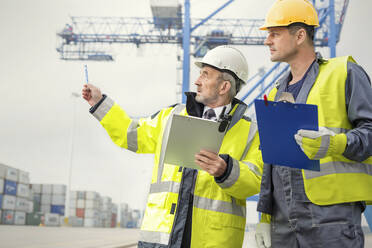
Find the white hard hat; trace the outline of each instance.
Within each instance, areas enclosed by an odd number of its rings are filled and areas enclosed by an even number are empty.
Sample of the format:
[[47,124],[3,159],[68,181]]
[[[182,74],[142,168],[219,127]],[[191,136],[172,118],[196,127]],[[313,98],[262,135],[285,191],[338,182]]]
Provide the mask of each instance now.
[[204,65],[209,65],[216,68],[224,71],[225,70],[229,71],[235,74],[235,76],[239,78],[245,85],[248,78],[248,65],[246,60],[243,54],[237,49],[231,46],[223,45],[224,46],[219,46],[212,49],[204,56],[202,60],[195,62],[195,65],[200,68]]

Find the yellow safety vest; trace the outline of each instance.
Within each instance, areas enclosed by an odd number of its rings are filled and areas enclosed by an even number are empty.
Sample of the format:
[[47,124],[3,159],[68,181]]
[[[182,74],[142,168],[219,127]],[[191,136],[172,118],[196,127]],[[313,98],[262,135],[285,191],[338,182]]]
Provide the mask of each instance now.
[[[325,205],[349,202],[365,201],[368,203],[372,203],[372,156],[362,162],[358,162],[350,160],[341,155],[338,156],[326,157],[320,160],[320,172],[307,170],[302,170],[304,181],[305,192],[310,201],[318,205]],[[347,62],[355,62],[351,56],[346,56],[329,59],[319,64],[319,72],[315,82],[308,95],[306,103],[313,104],[318,106],[318,113],[319,127],[325,127],[336,133],[345,133],[354,128],[349,121],[346,107],[345,94],[345,90],[347,75]],[[269,100],[274,100],[278,89],[275,86],[269,95]]]
[[[242,112],[240,118],[231,124],[225,136],[219,154],[229,154],[234,164],[230,175],[223,183],[217,184],[213,176],[202,170],[197,170],[193,192],[192,226],[191,247],[210,247],[233,248],[242,246],[245,226],[246,206],[246,198],[259,192],[263,164],[261,154],[258,148],[259,144],[256,126],[242,117]],[[139,153],[154,153],[155,157],[151,185],[146,208],[142,224],[139,245],[145,247],[179,247],[181,237],[177,237],[177,232],[182,231],[179,224],[187,214],[179,212],[180,197],[179,192],[184,185],[182,179],[184,171],[182,167],[164,163],[164,152],[170,125],[170,117],[174,114],[188,115],[185,106],[179,105],[161,110],[157,115],[150,118],[143,118],[138,121],[132,120],[118,105],[108,98],[103,102],[105,113],[97,117],[110,136],[114,143],[121,147]],[[233,113],[233,120],[239,109],[240,104],[236,104],[229,114]]]

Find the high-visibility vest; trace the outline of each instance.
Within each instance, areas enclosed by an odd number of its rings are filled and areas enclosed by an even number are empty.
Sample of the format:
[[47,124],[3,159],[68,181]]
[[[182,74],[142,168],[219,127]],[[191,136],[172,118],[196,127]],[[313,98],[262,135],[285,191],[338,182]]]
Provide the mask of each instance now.
[[[304,181],[305,192],[310,201],[318,205],[325,205],[349,202],[365,201],[372,204],[372,156],[362,162],[352,161],[341,155],[337,156],[328,156],[320,160],[320,171],[302,170]],[[324,127],[329,129],[336,133],[345,133],[354,128],[348,118],[345,96],[345,90],[347,75],[347,62],[355,62],[351,56],[346,56],[329,59],[319,64],[319,73],[307,97],[306,104],[313,104],[318,106],[318,121],[319,127]],[[269,94],[269,99],[273,101],[276,97],[277,89],[275,86]]]
[[[256,125],[242,118],[247,106],[243,104],[236,104],[231,111],[232,115],[231,125],[224,138],[219,154],[229,154],[234,164],[230,175],[223,183],[217,184],[213,176],[202,170],[189,170],[194,178],[193,197],[191,247],[214,247],[233,248],[242,246],[245,226],[246,206],[246,198],[259,192],[263,164],[261,154],[258,148],[259,144]],[[185,195],[179,195],[183,188],[190,187],[190,180],[186,182],[184,174],[185,170],[178,166],[164,163],[164,155],[166,142],[170,127],[170,119],[173,114],[188,115],[185,106],[179,105],[161,110],[157,115],[149,118],[143,118],[138,121],[133,120],[115,103],[110,99],[105,99],[106,113],[99,117],[100,122],[107,131],[114,143],[122,147],[138,153],[154,153],[155,157],[151,184],[146,209],[141,227],[139,247],[180,247],[185,219],[187,214],[183,209]]]

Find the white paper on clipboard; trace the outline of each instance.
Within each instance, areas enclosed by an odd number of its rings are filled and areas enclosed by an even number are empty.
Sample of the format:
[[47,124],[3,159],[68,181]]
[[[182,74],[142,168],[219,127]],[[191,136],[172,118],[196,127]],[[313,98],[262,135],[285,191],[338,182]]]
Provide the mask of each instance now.
[[219,132],[219,128],[220,122],[190,116],[186,116],[175,114],[172,119],[168,137],[164,159],[164,163],[186,167],[196,169],[201,169],[195,162],[195,155],[203,149],[218,153],[224,136],[226,131],[224,132]]

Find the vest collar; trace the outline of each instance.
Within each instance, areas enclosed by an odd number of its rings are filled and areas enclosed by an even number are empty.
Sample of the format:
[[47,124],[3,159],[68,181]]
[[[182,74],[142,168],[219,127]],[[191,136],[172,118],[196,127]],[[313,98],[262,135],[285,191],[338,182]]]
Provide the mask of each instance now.
[[[307,74],[302,87],[297,97],[296,102],[297,103],[306,103],[307,99],[308,96],[311,89],[315,82],[319,72],[319,65],[327,62],[327,60],[323,59],[321,54],[317,52],[316,55],[316,62],[312,64]],[[278,101],[281,95],[285,90],[286,84],[287,83],[290,76],[290,71],[287,71],[278,81],[277,87],[278,89],[277,93],[275,97],[275,101]]]

